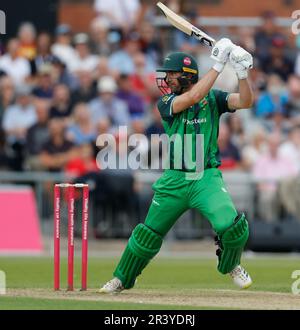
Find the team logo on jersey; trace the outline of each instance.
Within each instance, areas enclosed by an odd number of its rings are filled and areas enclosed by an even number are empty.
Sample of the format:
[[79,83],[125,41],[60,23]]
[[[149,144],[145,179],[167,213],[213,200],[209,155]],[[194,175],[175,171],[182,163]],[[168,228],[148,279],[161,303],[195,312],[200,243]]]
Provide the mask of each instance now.
[[184,64],[189,66],[190,64],[191,66],[191,59],[189,57],[185,57],[183,61]]
[[167,95],[162,98],[162,103],[163,101],[166,105],[168,102],[172,97],[172,95]]

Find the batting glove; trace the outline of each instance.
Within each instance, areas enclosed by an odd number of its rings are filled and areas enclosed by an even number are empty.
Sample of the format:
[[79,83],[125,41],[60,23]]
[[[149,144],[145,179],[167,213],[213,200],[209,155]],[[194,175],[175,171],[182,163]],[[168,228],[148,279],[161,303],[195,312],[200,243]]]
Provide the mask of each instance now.
[[248,72],[253,66],[253,58],[251,54],[241,47],[239,46],[235,46],[230,54],[230,63],[234,69],[238,77],[238,79],[246,79],[248,76]]
[[225,65],[229,58],[230,53],[234,47],[234,45],[229,38],[223,38],[217,42],[214,46],[212,50],[211,55],[210,57],[216,61],[215,66],[214,64],[213,69],[220,73],[221,72],[223,71]]

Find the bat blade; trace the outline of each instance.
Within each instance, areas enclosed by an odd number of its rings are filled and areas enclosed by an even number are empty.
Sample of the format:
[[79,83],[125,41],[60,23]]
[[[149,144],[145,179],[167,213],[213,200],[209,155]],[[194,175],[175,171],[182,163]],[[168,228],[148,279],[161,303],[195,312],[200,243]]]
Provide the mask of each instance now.
[[170,23],[178,29],[190,36],[194,37],[204,44],[211,47],[215,44],[215,40],[198,28],[193,25],[182,17],[178,15],[162,3],[158,1],[157,5],[162,11]]

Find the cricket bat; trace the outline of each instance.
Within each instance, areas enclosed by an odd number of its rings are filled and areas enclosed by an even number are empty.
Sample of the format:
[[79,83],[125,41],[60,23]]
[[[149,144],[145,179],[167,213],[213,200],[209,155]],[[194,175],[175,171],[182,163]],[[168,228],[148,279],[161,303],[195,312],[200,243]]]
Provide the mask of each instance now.
[[178,29],[190,36],[194,37],[204,44],[211,47],[215,44],[216,40],[211,37],[201,30],[193,25],[182,17],[178,15],[161,2],[158,2],[157,5],[162,11],[170,23]]
[[186,34],[197,39],[203,44],[210,47],[213,47],[216,42],[216,40],[211,37],[201,30],[193,25],[185,19],[175,13],[165,5],[163,3],[159,2],[158,1],[157,5],[162,11],[170,23],[178,29],[185,33]]

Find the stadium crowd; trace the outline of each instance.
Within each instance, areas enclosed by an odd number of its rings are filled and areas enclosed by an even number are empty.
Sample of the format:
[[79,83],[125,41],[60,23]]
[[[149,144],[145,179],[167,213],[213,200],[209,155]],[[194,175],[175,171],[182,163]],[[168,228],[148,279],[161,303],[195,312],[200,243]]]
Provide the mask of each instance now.
[[[161,31],[153,23],[155,9],[151,7],[144,10],[138,0],[124,1],[124,8],[111,9],[115,2],[96,0],[94,6],[97,15],[90,25],[89,31],[73,34],[71,25],[63,24],[58,25],[53,35],[46,31],[37,31],[31,22],[21,23],[17,35],[4,45],[0,59],[0,169],[19,171],[29,170],[64,171],[70,175],[81,176],[89,172],[98,171],[96,160],[97,151],[96,140],[100,133],[116,133],[118,126],[127,124],[130,134],[139,133],[150,137],[153,133],[162,134],[163,130],[156,104],[160,94],[156,84],[156,68],[170,49],[189,52],[198,58],[201,75],[210,67],[210,60],[207,49],[175,29],[167,31],[170,43],[164,42]],[[295,181],[300,171],[300,38],[290,39],[285,30],[278,28],[273,12],[263,13],[263,25],[256,29],[240,28],[231,40],[244,47],[254,55],[255,63],[250,76],[255,95],[255,103],[252,109],[223,117],[219,133],[219,144],[222,170],[241,170],[250,172],[257,182],[258,196],[258,207],[266,220],[273,220],[279,198],[291,214],[299,214],[300,210]],[[236,90],[237,82],[233,72],[228,65],[215,86],[230,91]],[[197,19],[196,13],[190,13],[190,20]],[[218,39],[223,35],[213,35]]]

